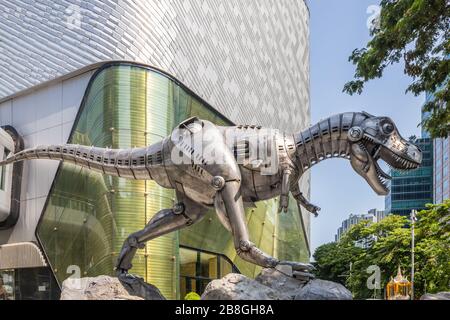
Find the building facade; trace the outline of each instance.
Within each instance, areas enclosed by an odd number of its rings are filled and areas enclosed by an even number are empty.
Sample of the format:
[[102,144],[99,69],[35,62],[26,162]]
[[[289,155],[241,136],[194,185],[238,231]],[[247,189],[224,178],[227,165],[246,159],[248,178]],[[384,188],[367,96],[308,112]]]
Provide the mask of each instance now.
[[372,209],[368,211],[368,214],[374,216],[374,222],[379,222],[384,219],[387,215],[386,211],[384,210]]
[[440,138],[434,139],[434,203],[438,204],[443,202],[445,200],[450,198],[450,148],[449,137],[445,138]]
[[433,203],[433,140],[429,138],[416,138],[410,140],[422,150],[423,158],[422,163],[417,169],[405,172],[400,171],[393,169],[389,170],[392,178],[389,182],[390,192],[385,198],[385,212],[395,214],[409,216],[412,210],[422,210],[426,208],[426,204]]
[[0,26],[0,55],[0,98],[99,61],[110,60],[125,60],[142,62],[162,69],[184,83],[206,101],[237,123],[256,123],[266,126],[274,125],[287,131],[296,131],[309,121],[309,11],[304,1],[279,0],[249,1],[232,0],[228,1],[214,0],[199,1],[195,0],[146,1],[102,0],[81,1],[77,0],[31,1],[21,0],[5,0],[0,2],[1,21]]
[[[177,123],[193,115],[225,125],[236,123],[264,125],[295,132],[309,125],[309,86],[308,9],[303,1],[274,1],[222,2],[210,0],[202,3],[195,1],[150,2],[102,1],[54,1],[46,3],[23,1],[2,1],[0,5],[3,15],[0,27],[0,124],[13,126],[23,138],[25,147],[47,144],[75,143],[103,147],[126,148],[151,144],[168,135]],[[0,278],[12,297],[25,299],[54,298],[63,280],[71,276],[92,276],[114,273],[113,266],[123,241],[129,234],[144,227],[147,221],[160,210],[172,206],[175,197],[172,191],[160,187],[151,181],[132,181],[100,175],[54,161],[39,160],[24,163],[24,186],[20,200],[20,217],[14,227],[0,231]],[[260,270],[236,256],[232,239],[213,214],[189,228],[150,241],[135,257],[133,271],[158,287],[168,299],[177,299],[192,291],[201,293],[208,281],[233,271],[253,276]],[[276,200],[261,202],[246,211],[251,239],[263,250],[281,259],[309,261],[309,214],[292,205],[287,214],[278,215]],[[307,175],[301,182],[302,192],[309,195],[309,179]],[[10,259],[20,254],[22,261]]]
[[[449,137],[444,138],[439,138],[433,139],[433,171],[434,175],[433,180],[433,199],[435,204],[441,203],[445,200],[450,198],[450,149]],[[426,102],[432,101],[434,97],[433,93],[426,93]]]
[[386,217],[386,213],[384,210],[372,209],[365,214],[356,215],[354,214],[350,214],[349,218],[345,219],[337,230],[335,237],[335,242],[339,242],[344,234],[346,232],[354,225],[362,221],[367,221],[370,223],[376,223],[380,221]]

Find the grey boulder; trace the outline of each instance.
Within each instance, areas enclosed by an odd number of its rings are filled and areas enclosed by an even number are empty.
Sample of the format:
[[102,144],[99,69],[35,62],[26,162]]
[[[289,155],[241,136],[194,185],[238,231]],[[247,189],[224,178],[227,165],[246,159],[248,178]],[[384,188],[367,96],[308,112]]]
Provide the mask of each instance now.
[[306,283],[306,281],[302,281],[295,278],[276,269],[270,268],[264,268],[261,272],[254,280],[276,291],[282,292],[289,297],[289,300],[293,300]]
[[325,280],[318,279],[314,279],[309,282],[303,286],[295,296],[293,300],[352,300],[352,293],[341,284]]
[[[251,279],[241,274],[230,273],[221,279],[214,280],[208,284],[201,298],[203,300],[352,300],[352,295],[345,287],[337,283],[316,279],[308,281],[298,279],[292,276],[292,272],[268,268],[263,270],[255,279]],[[76,279],[70,278],[63,282],[61,300],[164,300],[165,298],[155,286],[145,283],[143,279],[130,275],[125,275],[118,278],[106,276]]]
[[115,277],[106,276],[102,275],[97,277],[73,278],[66,279],[62,284],[61,300],[145,300],[163,300],[164,298],[157,288],[149,284],[146,284],[141,278],[135,277],[127,279],[119,279]]
[[263,270],[254,280],[240,274],[229,274],[221,279],[212,281],[206,288],[202,296],[202,300],[352,300],[352,295],[350,291],[340,284],[328,281],[317,279],[306,281],[297,279],[288,273],[281,270],[268,268]]
[[270,288],[260,283],[241,274],[231,273],[220,279],[214,280],[208,284],[201,298],[203,300],[285,300],[289,297],[279,291]]
[[420,300],[450,300],[450,292],[438,292],[440,293],[432,294],[426,294],[421,297]]

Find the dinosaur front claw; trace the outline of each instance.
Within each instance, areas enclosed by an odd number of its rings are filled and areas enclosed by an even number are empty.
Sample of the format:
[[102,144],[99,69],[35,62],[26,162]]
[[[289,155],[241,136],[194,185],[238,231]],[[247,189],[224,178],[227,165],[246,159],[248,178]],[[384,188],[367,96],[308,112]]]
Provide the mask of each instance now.
[[[281,272],[293,277],[299,280],[308,282],[309,281],[315,278],[315,275],[311,272],[315,270],[314,266],[310,264],[290,261],[281,261],[277,264],[276,269],[277,269]],[[288,268],[287,274],[285,268],[283,268],[283,266]]]
[[317,217],[318,216],[318,212],[322,209],[321,208],[313,204],[310,204],[306,209]]
[[117,277],[122,283],[131,284],[140,279],[143,279],[136,275],[132,274],[131,274],[124,270],[121,270],[121,271],[117,273]]

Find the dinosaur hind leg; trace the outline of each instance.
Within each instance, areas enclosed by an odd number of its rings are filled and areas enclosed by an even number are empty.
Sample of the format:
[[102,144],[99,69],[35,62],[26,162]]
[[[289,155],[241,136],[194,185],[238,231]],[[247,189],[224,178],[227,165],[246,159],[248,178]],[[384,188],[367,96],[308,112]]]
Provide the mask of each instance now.
[[171,232],[181,229],[194,223],[201,219],[207,211],[207,209],[197,204],[189,199],[185,198],[180,202],[176,204],[173,208],[161,210],[149,221],[145,228],[132,234],[125,240],[117,261],[116,268],[118,274],[126,274],[132,266],[132,260],[138,248],[139,249],[144,248],[146,242],[150,240]]

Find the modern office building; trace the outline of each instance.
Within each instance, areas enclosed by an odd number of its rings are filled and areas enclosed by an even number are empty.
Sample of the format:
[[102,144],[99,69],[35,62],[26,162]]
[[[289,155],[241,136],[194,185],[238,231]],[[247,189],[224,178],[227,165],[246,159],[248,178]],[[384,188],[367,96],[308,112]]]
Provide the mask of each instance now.
[[[221,124],[255,124],[273,127],[289,132],[298,131],[309,125],[309,12],[304,1],[200,1],[192,0],[164,2],[142,1],[7,1],[0,2],[0,125],[6,129],[12,127],[23,141],[25,148],[48,144],[73,143],[103,147],[126,148],[151,144],[165,137],[180,121],[194,115]],[[161,188],[152,181],[136,181],[102,175],[70,165],[48,160],[24,161],[17,210],[5,213],[0,205],[0,283],[8,293],[8,298],[25,299],[56,299],[63,280],[71,276],[114,275],[113,267],[123,241],[130,233],[143,228],[148,220],[160,210],[172,206],[175,196],[171,190]],[[231,236],[212,213],[199,223],[183,230],[150,241],[137,253],[132,271],[158,287],[167,299],[177,299],[192,291],[201,293],[208,281],[233,271],[253,276],[260,270],[236,256]],[[246,212],[251,239],[263,250],[281,259],[309,261],[309,213],[299,211],[293,200],[288,213],[279,216],[277,200],[259,202]],[[12,191],[15,170],[6,166],[4,189]],[[309,195],[309,177],[305,175],[300,184],[305,195]],[[11,151],[11,146],[2,150],[2,155]]]
[[409,215],[412,210],[422,210],[426,208],[426,204],[433,203],[433,140],[429,138],[415,138],[409,140],[422,150],[423,156],[422,163],[418,169],[404,172],[397,170],[391,169],[389,174],[393,177],[389,182],[390,193],[385,198],[385,210],[388,214]]
[[[449,187],[450,179],[450,142],[449,144],[450,136],[445,138],[439,138],[433,139],[433,157],[434,161],[433,166],[433,172],[434,176],[433,181],[433,191],[434,203],[438,204],[443,202],[446,199],[450,199],[450,185]],[[426,102],[431,101],[434,99],[433,93],[426,93]]]
[[365,214],[361,214],[357,215],[353,214],[350,214],[349,218],[345,219],[337,230],[335,237],[335,242],[340,241],[344,233],[348,231],[353,225],[357,224],[362,221],[369,221],[369,223],[376,223],[380,221],[386,217],[386,212],[383,210],[371,209]]
[[368,212],[368,214],[374,216],[374,222],[379,222],[384,219],[387,215],[386,211],[385,210],[371,209]]
[[441,203],[445,200],[450,198],[450,148],[449,137],[445,138],[440,138],[434,139],[434,189],[434,203]]

